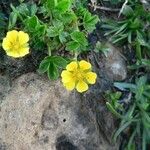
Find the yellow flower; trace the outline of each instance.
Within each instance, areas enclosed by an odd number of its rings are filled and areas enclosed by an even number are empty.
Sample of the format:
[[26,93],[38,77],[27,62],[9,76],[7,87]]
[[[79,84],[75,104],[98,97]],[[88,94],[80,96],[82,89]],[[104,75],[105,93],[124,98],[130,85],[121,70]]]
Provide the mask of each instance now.
[[7,55],[15,58],[22,57],[28,54],[29,52],[29,48],[28,44],[29,38],[28,34],[23,32],[24,31],[19,31],[19,32],[15,30],[14,30],[7,32],[7,34],[5,38],[3,39],[2,46],[5,51],[6,51]]
[[80,60],[82,61],[77,62],[79,61],[74,61],[67,65],[66,70],[62,71],[61,75],[63,84],[66,88],[68,90],[73,90],[74,88],[78,89],[76,90],[81,93],[88,90],[88,84],[95,84],[97,76],[96,73],[92,72],[91,69],[91,64],[88,62],[84,60]]

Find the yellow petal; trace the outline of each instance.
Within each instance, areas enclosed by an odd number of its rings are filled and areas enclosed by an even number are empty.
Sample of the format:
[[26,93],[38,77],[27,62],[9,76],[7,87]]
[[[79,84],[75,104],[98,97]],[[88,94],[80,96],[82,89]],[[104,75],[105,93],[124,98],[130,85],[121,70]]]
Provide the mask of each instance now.
[[65,83],[70,82],[72,79],[72,73],[68,72],[70,71],[65,70],[64,71],[63,70],[61,74],[62,80],[62,82]]
[[16,58],[20,57],[20,54],[15,51],[9,51],[7,52],[6,50],[7,55],[12,57]]
[[86,80],[89,82],[87,83],[94,84],[95,84],[97,76],[97,74],[93,72],[90,72],[86,73]]
[[21,48],[19,51],[20,56],[18,57],[22,57],[28,54],[29,54],[29,47],[24,47],[26,48]]
[[79,63],[80,68],[83,70],[87,70],[91,69],[91,64],[88,62],[84,60],[81,60]]
[[75,61],[71,62],[71,63],[67,65],[66,69],[68,70],[66,71],[73,71],[77,69],[78,65],[76,61]]
[[20,45],[27,43],[29,40],[29,35],[28,34],[23,32],[24,31],[19,31],[18,36],[19,41]]
[[66,89],[70,91],[74,89],[75,87],[75,82],[67,82],[69,83],[64,83],[64,85],[66,88]]
[[77,84],[76,88],[78,92],[82,93],[83,92],[88,90],[88,85],[83,81],[79,81]]
[[26,48],[22,48],[17,51],[15,50],[8,51],[8,53],[6,50],[7,55],[12,57],[17,58],[22,57],[28,54],[29,52],[29,48],[28,47]]
[[2,44],[3,49],[5,50],[9,50],[11,46],[11,45],[10,41],[6,38],[4,38]]
[[7,32],[6,38],[11,42],[13,43],[16,42],[16,41],[18,37],[18,31],[14,30]]

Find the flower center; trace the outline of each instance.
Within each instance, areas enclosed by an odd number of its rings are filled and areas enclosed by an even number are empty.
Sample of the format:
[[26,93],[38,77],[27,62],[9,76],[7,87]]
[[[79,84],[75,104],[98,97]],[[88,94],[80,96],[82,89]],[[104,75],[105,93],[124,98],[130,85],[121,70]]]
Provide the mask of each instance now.
[[84,73],[80,70],[76,70],[75,72],[74,70],[74,74],[73,77],[77,80],[83,80],[84,78]]
[[12,49],[17,50],[20,48],[20,45],[16,42],[12,45]]
[[11,49],[12,51],[16,51],[17,53],[21,53],[19,51],[21,47],[21,46],[18,39],[15,39],[17,40],[12,43],[11,44]]

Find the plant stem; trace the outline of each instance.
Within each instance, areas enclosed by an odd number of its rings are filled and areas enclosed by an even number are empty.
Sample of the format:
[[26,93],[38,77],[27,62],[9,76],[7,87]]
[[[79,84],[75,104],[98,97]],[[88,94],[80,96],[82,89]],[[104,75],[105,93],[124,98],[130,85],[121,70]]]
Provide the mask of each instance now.
[[54,0],[55,6],[57,6],[58,2],[57,0]]
[[106,102],[106,105],[111,112],[116,116],[119,118],[123,118],[122,115],[117,112],[112,106],[109,102]]
[[49,44],[47,44],[48,50],[48,55],[51,56],[51,46],[50,48]]
[[117,12],[121,9],[118,8],[117,10],[117,8],[115,9],[101,6],[95,6],[95,9],[99,9],[104,11]]
[[53,17],[52,16],[52,12],[51,11],[49,12],[50,22],[52,22]]
[[74,60],[78,61],[77,60],[78,54],[76,51],[74,54]]
[[113,12],[117,12],[121,9],[119,8],[115,8],[115,9],[107,7],[100,6],[96,5],[92,6],[94,5],[89,4],[89,6],[94,8],[94,11],[98,9],[100,10]]

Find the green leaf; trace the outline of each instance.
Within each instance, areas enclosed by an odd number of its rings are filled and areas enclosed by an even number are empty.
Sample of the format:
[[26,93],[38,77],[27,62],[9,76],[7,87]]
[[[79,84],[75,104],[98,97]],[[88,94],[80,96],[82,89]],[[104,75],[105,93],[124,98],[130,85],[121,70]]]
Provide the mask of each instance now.
[[121,126],[119,128],[116,132],[113,137],[114,141],[116,141],[118,136],[119,136],[119,134],[127,128],[132,122],[132,120],[129,121],[125,123]]
[[146,138],[147,144],[150,144],[150,130],[146,128],[145,127],[146,136],[147,134]]
[[129,31],[128,34],[128,41],[131,45],[132,39],[132,31]]
[[105,33],[104,35],[107,36],[111,34],[113,34],[119,30],[119,27],[115,27],[114,29],[108,29],[112,31],[110,31]]
[[139,41],[138,40],[135,42],[136,50],[136,55],[139,60],[143,59],[142,58],[141,45]]
[[96,44],[96,46],[94,50],[96,52],[100,52],[104,53],[104,54],[107,58],[107,54],[110,50],[109,46],[107,44],[103,43],[102,43],[98,41]]
[[57,79],[59,77],[59,73],[58,69],[61,68],[65,68],[67,64],[67,62],[63,57],[59,56],[49,56],[45,58],[40,64],[38,71],[39,73],[43,73],[47,72],[49,79]]
[[77,20],[77,17],[74,12],[66,12],[66,13],[61,15],[60,18],[63,22],[65,24],[71,24],[69,23],[73,22]]
[[71,3],[71,1],[69,0],[60,0],[56,6],[55,9],[57,12],[57,13],[61,13],[62,14],[66,12],[70,9]]
[[18,12],[22,15],[26,16],[30,16],[30,13],[28,7],[26,3],[22,3],[21,5],[17,7]]
[[29,16],[27,17],[31,17],[35,15],[38,9],[38,8],[35,3],[31,2],[33,3],[22,3],[17,7],[15,8],[12,4],[11,7],[13,11],[13,12],[17,12],[18,14],[24,16],[25,17]]
[[64,27],[62,22],[58,21],[54,21],[53,24],[53,26],[50,26],[47,30],[47,36],[50,37],[55,37],[60,35],[61,33],[62,32],[63,32]]
[[116,35],[123,31],[125,28],[126,30],[127,24],[128,23],[124,24],[123,24],[115,34]]
[[142,86],[142,89],[144,85],[145,86],[147,79],[147,77],[146,76],[142,76],[139,78],[137,78],[135,82],[136,82],[137,88],[141,88]]
[[26,16],[30,16],[30,13],[28,7],[26,3],[23,3],[17,7],[16,6],[16,10],[17,10],[19,14]]
[[133,113],[135,109],[136,106],[135,105],[134,103],[132,106],[131,105],[125,116],[127,120],[131,120],[133,117]]
[[35,29],[36,34],[38,37],[38,38],[42,39],[43,38],[43,34],[44,36],[46,31],[46,26],[44,25],[37,25]]
[[45,73],[48,69],[50,65],[50,61],[49,57],[46,57],[40,64],[38,71],[40,73]]
[[58,20],[53,20],[52,24],[54,24],[52,25],[58,28],[59,29],[60,27],[62,31],[64,27],[63,26],[63,22],[57,19]]
[[[150,99],[150,91],[144,91],[143,95],[144,93],[144,97],[145,96]],[[148,104],[147,108],[149,106]]]
[[45,7],[47,8],[48,12],[52,12],[54,9],[56,5],[56,1],[54,0],[46,0]]
[[137,41],[138,41],[140,45],[145,46],[147,46],[147,44],[142,34],[138,31],[136,31],[137,33]]
[[141,19],[140,21],[137,17],[136,19],[130,21],[130,23],[129,28],[132,29],[138,29],[139,28],[141,24]]
[[143,130],[142,141],[142,150],[146,150],[146,146],[147,148],[146,143],[146,134],[145,130]]
[[112,35],[112,43],[115,43],[113,44],[123,41],[124,38],[125,40],[128,36],[128,34],[122,34],[122,36],[121,34],[119,38],[118,36],[114,37]]
[[9,23],[8,28],[11,29],[16,25],[17,20],[18,16],[16,12],[11,12],[10,16],[9,17]]
[[48,78],[54,80],[58,79],[59,76],[58,69],[55,64],[51,63],[50,63],[47,73],[48,74]]
[[54,56],[52,57],[51,58],[51,63],[52,61],[54,65],[55,64],[57,67],[61,68],[65,68],[67,64],[67,62],[63,57],[59,56]]
[[67,32],[61,32],[59,35],[59,39],[62,44],[67,42],[67,38],[69,35],[69,33]]
[[34,17],[28,17],[25,22],[27,27],[28,27],[29,30],[34,31],[35,31],[36,26],[40,23],[39,22],[37,16],[32,16]]
[[84,12],[83,24],[85,29],[89,32],[92,32],[96,27],[95,26],[99,20],[98,16],[96,15],[92,15],[88,10]]
[[135,128],[132,134],[129,139],[128,146],[127,144],[128,150],[132,150],[133,142],[134,138],[136,134],[136,130]]
[[118,91],[114,93],[114,98],[118,100],[121,96],[122,94],[122,93]]
[[24,2],[24,0],[19,0],[20,3]]
[[77,51],[79,49],[80,45],[78,42],[74,41],[71,41],[67,43],[66,46],[66,50],[71,51]]
[[71,34],[71,38],[78,43],[80,43],[82,45],[87,46],[88,44],[87,40],[84,33],[83,32],[75,31]]
[[59,35],[59,31],[57,27],[54,27],[52,26],[48,28],[47,31],[47,36],[50,37],[55,37]]
[[37,5],[34,3],[32,4],[31,5],[29,9],[30,9],[30,16],[34,16],[36,13],[38,9]]
[[148,115],[148,113],[144,111],[142,111],[142,115],[148,123],[150,126],[150,115]]
[[123,90],[130,89],[136,89],[136,85],[128,83],[123,83],[115,82],[114,85],[116,87],[119,89],[125,91]]
[[122,14],[126,15],[124,16],[129,16],[133,15],[134,11],[133,10],[129,5],[125,5],[125,7],[123,9]]
[[141,59],[142,64],[145,66],[150,67],[150,60],[148,59]]
[[66,50],[75,51],[81,51],[79,52],[84,51],[85,51],[88,45],[88,42],[86,38],[84,33],[83,32],[75,31],[71,34],[71,37],[73,41],[68,42],[66,45]]
[[123,117],[113,108],[113,106],[108,102],[106,102],[106,105],[107,107],[116,117],[121,118]]

